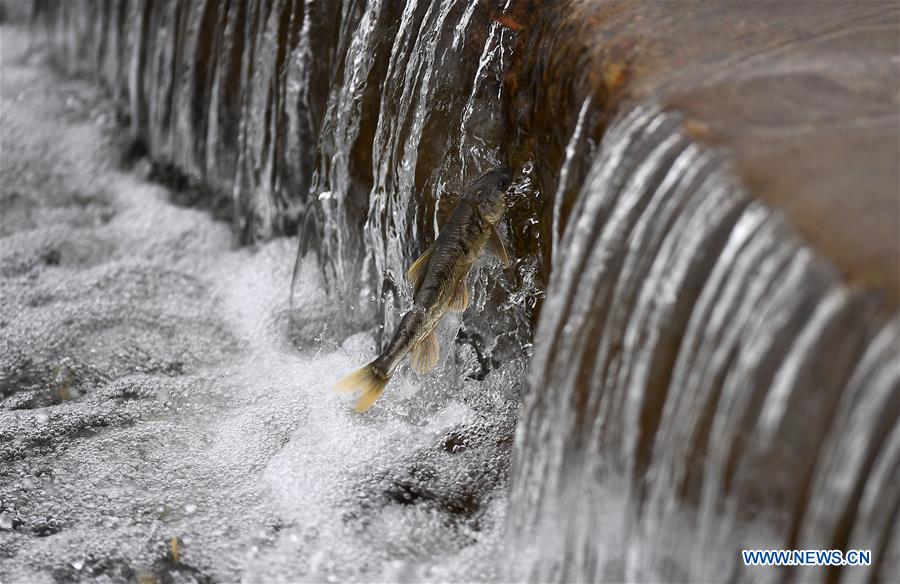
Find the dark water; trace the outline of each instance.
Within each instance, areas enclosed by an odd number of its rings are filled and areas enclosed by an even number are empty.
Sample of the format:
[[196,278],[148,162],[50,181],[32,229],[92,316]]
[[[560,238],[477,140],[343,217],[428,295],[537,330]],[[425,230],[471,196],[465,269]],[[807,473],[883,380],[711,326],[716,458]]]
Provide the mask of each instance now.
[[[585,581],[657,580],[884,580],[900,571],[900,449],[900,331],[896,315],[897,189],[897,16],[896,5],[875,2],[774,5],[697,3],[684,8],[666,4],[347,0],[329,3],[282,0],[239,2],[49,2],[45,24],[59,57],[73,70],[85,70],[110,89],[126,124],[154,161],[209,189],[207,197],[232,208],[234,234],[244,243],[297,234],[290,309],[279,314],[297,345],[331,351],[353,333],[343,350],[360,355],[385,342],[410,298],[402,275],[439,229],[461,188],[488,168],[510,163],[518,170],[503,231],[515,261],[509,269],[487,259],[472,274],[473,307],[441,333],[446,361],[440,381],[407,381],[409,396],[423,383],[428,397],[389,401],[374,435],[389,448],[393,419],[427,426],[462,404],[450,427],[474,414],[481,459],[461,467],[426,450],[427,471],[401,479],[413,508],[392,524],[392,507],[379,507],[380,533],[416,532],[416,514],[441,500],[432,519],[452,516],[473,533],[432,529],[428,546],[385,550],[347,567],[318,564],[313,575]],[[738,551],[747,548],[871,549],[874,567],[770,570],[743,567]],[[462,567],[424,567],[443,545],[453,549]],[[299,456],[281,479],[320,465]],[[484,567],[497,553],[505,559],[499,572]],[[317,438],[302,433],[292,436],[295,449]],[[485,485],[461,479],[471,472],[489,477]],[[517,419],[511,412],[529,370]],[[326,482],[339,488],[349,479],[339,472]],[[298,516],[310,527],[329,515]]]

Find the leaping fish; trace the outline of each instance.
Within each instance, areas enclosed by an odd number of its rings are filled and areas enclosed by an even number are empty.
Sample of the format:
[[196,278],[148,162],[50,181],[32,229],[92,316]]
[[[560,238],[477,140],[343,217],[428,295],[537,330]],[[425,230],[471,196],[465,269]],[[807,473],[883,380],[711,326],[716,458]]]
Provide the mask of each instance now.
[[362,391],[355,404],[356,412],[367,411],[381,395],[399,364],[409,353],[411,366],[420,373],[426,373],[437,365],[441,348],[435,334],[435,328],[448,310],[462,312],[468,307],[469,299],[466,284],[467,275],[482,250],[487,246],[507,264],[508,258],[505,248],[495,229],[506,209],[506,190],[510,187],[511,175],[508,169],[502,168],[486,173],[471,185],[460,199],[450,218],[434,242],[408,269],[407,278],[414,288],[413,306],[403,317],[389,345],[381,355],[366,366],[343,377],[332,388],[341,394]]

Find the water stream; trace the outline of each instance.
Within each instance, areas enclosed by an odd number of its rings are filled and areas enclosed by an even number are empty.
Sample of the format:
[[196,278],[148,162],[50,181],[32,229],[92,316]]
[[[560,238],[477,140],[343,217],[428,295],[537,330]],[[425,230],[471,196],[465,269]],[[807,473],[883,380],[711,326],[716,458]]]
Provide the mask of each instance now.
[[[678,118],[650,106],[634,110],[611,127],[581,189],[570,221],[561,237],[560,264],[554,271],[535,341],[537,349],[530,368],[530,386],[517,435],[509,529],[517,538],[516,571],[522,578],[562,581],[692,579],[766,580],[778,574],[744,567],[738,551],[749,548],[885,550],[883,573],[890,573],[895,558],[898,491],[881,476],[897,472],[896,441],[900,386],[898,321],[881,312],[878,298],[843,286],[834,270],[794,237],[784,216],[750,199],[730,178],[726,161],[717,152],[700,150],[681,135]],[[865,505],[876,501],[887,511],[874,526]],[[821,579],[823,574],[803,574],[798,579]]]
[[[824,11],[800,2],[765,20],[747,3],[709,37],[734,50],[704,53],[687,40],[668,53],[655,35],[620,38],[650,24],[694,34],[721,12],[702,2],[675,16],[663,5],[407,0],[129,2],[38,2],[45,14],[31,29],[3,27],[3,346],[0,409],[0,580],[21,581],[154,579],[158,581],[883,581],[900,571],[900,320],[880,281],[851,278],[846,263],[799,226],[841,214],[809,194],[810,184],[831,191],[818,176],[766,182],[748,170],[784,170],[763,154],[809,160],[797,136],[837,128],[875,159],[897,150],[897,135],[869,147],[881,124],[897,121],[896,96],[847,63],[857,34],[873,39],[868,70],[875,81],[897,78],[887,4]],[[510,246],[511,266],[484,256],[470,274],[471,307],[442,324],[440,368],[423,377],[403,367],[373,411],[358,416],[327,388],[383,347],[412,298],[404,272],[434,238],[467,183],[503,163],[516,169],[501,233]],[[739,556],[742,548],[871,549],[873,567],[747,568]],[[785,102],[802,83],[836,98],[817,108],[752,106]],[[836,70],[866,97],[864,116],[840,125],[850,90],[826,76]],[[858,184],[851,153],[840,151],[833,184]],[[769,193],[793,185],[808,216]],[[124,126],[138,166],[118,167]],[[670,55],[675,65],[651,75],[659,55]],[[176,206],[184,190],[201,209]],[[833,42],[842,58],[817,59]],[[890,181],[873,172],[872,194]],[[646,71],[629,59],[648,53]],[[57,75],[51,65],[92,80]],[[865,249],[844,238],[850,256]]]
[[[456,352],[437,374],[420,379],[409,373],[399,376],[375,412],[362,418],[328,389],[337,376],[371,358],[378,339],[373,330],[343,336],[313,314],[334,314],[317,262],[305,263],[293,274],[297,238],[281,238],[251,247],[232,248],[230,228],[203,211],[174,206],[170,191],[145,181],[146,169],[123,172],[115,168],[115,112],[87,82],[61,79],[47,67],[41,53],[28,55],[21,32],[4,30],[3,96],[3,338],[0,422],[0,577],[4,582],[79,581],[310,581],[361,579],[421,581],[495,580],[501,577],[495,558],[500,551],[512,435],[525,364],[523,358],[496,366],[488,382],[470,378],[481,367],[473,350]],[[299,310],[315,321],[310,344],[299,350],[288,341],[288,313]],[[170,549],[174,537],[179,550],[177,562]]]

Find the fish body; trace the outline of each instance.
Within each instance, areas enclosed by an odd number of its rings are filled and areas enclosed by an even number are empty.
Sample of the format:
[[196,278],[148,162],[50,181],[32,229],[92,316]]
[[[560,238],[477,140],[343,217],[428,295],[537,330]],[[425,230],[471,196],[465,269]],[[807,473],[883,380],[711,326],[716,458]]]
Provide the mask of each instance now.
[[339,392],[351,392],[363,390],[354,407],[360,412],[368,410],[381,394],[396,369],[407,355],[411,355],[411,365],[421,373],[431,370],[437,363],[439,356],[439,345],[434,332],[444,314],[449,310],[464,311],[468,304],[468,294],[465,284],[469,271],[487,244],[506,261],[506,252],[494,228],[502,217],[506,207],[505,193],[510,183],[510,172],[505,169],[498,169],[485,174],[468,188],[433,244],[410,268],[407,275],[414,289],[413,306],[403,317],[388,346],[380,356],[366,366],[345,376],[335,384],[334,389]]

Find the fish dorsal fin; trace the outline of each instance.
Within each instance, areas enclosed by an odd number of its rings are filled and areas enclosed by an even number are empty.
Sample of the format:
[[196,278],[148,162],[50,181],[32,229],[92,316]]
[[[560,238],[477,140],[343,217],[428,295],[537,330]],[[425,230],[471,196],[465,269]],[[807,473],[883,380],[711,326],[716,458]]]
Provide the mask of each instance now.
[[415,290],[418,290],[419,286],[424,275],[433,250],[433,246],[430,246],[410,267],[407,272],[407,279]]
[[503,241],[495,227],[496,226],[490,226],[490,235],[486,245],[487,250],[497,256],[505,266],[509,266],[509,258]]
[[464,278],[459,284],[449,304],[448,309],[459,312],[463,312],[468,306],[469,302],[469,298]]
[[431,371],[438,363],[440,352],[440,346],[434,331],[433,330],[415,345],[411,351],[410,362],[415,371],[421,374]]

